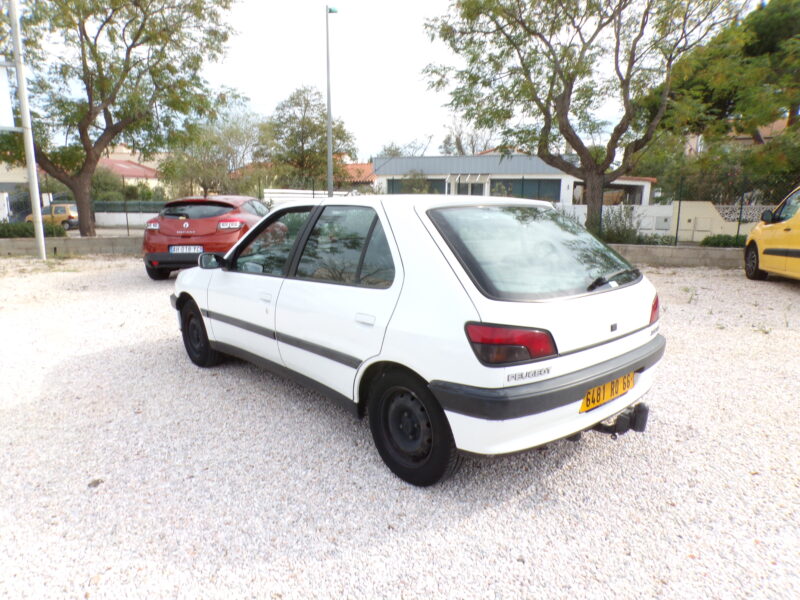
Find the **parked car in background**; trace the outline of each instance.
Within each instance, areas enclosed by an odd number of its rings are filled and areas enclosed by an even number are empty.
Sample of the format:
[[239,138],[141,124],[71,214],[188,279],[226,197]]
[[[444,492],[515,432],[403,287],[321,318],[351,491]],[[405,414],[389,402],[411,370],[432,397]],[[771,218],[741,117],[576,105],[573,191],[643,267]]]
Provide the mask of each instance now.
[[245,196],[186,197],[167,202],[157,217],[146,222],[142,249],[146,272],[154,280],[167,279],[172,271],[197,265],[197,258],[202,252],[224,253],[268,213],[267,207],[258,199]]
[[430,485],[455,472],[462,452],[497,455],[529,449],[594,428],[613,434],[645,430],[648,409],[641,401],[653,382],[654,367],[664,353],[665,341],[659,331],[659,301],[654,287],[636,268],[546,202],[451,196],[396,195],[379,197],[326,198],[319,202],[282,204],[226,253],[202,253],[198,267],[179,273],[171,301],[178,315],[186,352],[195,365],[210,367],[229,354],[292,377],[344,403],[360,416],[367,415],[379,456],[395,474],[414,485]]
[[800,209],[800,186],[781,202],[775,210],[767,210],[762,213],[760,222],[750,231],[745,244],[745,274],[749,279],[758,280],[766,279],[769,273],[796,279],[800,279]]
[[[78,214],[77,205],[73,203],[54,203],[41,208],[43,223],[49,223],[62,226],[66,230],[78,227]],[[24,221],[29,222],[33,222],[33,215],[29,214]]]

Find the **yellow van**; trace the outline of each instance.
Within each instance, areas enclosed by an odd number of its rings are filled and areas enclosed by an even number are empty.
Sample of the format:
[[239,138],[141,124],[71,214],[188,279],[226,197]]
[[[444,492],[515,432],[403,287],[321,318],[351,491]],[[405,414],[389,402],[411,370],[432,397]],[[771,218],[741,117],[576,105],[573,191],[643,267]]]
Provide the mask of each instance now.
[[787,196],[775,210],[767,210],[762,213],[760,222],[750,231],[745,246],[745,274],[750,279],[763,280],[769,273],[800,280],[800,209],[800,186]]

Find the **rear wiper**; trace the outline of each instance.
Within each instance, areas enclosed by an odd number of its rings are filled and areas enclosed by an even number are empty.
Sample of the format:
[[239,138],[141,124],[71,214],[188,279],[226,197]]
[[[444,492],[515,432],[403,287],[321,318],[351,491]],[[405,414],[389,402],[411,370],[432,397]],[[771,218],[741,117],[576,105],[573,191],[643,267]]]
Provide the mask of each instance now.
[[633,268],[616,271],[608,275],[601,276],[592,281],[587,288],[587,291],[592,291],[597,288],[613,281],[617,278],[623,275],[631,274],[637,277],[640,275],[640,270],[634,268]]

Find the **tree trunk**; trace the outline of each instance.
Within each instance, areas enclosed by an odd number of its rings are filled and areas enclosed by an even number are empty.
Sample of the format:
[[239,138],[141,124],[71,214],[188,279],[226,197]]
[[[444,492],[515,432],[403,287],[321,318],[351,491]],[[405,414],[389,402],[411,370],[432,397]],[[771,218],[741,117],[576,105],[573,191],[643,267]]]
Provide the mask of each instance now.
[[584,174],[584,197],[587,207],[587,216],[585,225],[587,229],[595,235],[599,235],[601,228],[601,220],[603,196],[603,188],[604,178],[602,174],[588,172]]
[[96,236],[94,218],[91,205],[91,177],[85,176],[81,176],[73,179],[73,185],[69,186],[75,198],[78,209],[79,217],[79,229],[81,237],[92,237]]

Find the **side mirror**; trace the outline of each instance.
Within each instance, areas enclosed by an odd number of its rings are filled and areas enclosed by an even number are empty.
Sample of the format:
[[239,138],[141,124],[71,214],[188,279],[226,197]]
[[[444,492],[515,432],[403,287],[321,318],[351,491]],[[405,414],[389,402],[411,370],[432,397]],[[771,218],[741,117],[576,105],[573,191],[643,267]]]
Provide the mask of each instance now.
[[774,216],[772,210],[767,210],[763,211],[760,217],[761,221],[762,221],[768,224],[773,222],[773,218]]
[[222,255],[208,252],[203,252],[198,257],[198,266],[203,269],[212,269],[225,267],[226,263],[225,259]]

